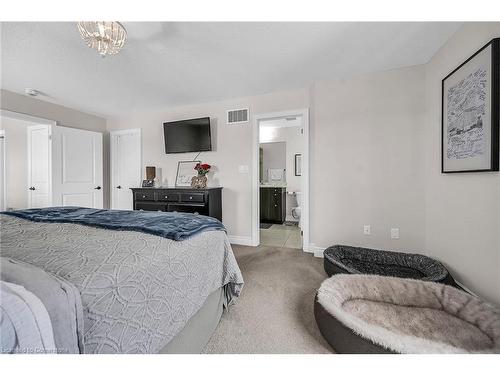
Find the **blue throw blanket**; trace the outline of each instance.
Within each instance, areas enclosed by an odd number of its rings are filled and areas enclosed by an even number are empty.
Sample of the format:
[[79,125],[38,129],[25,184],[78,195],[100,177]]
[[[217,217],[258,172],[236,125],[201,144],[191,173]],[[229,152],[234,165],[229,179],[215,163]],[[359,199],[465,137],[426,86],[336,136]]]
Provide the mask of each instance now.
[[51,207],[3,212],[5,214],[33,221],[42,222],[73,223],[114,230],[137,231],[159,236],[177,241],[181,241],[189,238],[204,231],[225,230],[223,224],[215,218],[187,213],[176,213],[141,211],[127,211],[98,209],[75,207]]

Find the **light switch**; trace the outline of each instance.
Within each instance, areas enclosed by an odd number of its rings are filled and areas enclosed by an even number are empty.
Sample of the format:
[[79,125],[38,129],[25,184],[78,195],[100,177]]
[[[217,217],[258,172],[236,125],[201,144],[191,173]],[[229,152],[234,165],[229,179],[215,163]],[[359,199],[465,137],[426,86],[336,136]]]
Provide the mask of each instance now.
[[239,173],[241,174],[245,174],[249,172],[249,166],[247,165],[240,165],[238,168]]
[[400,237],[400,232],[399,228],[391,228],[391,239],[399,239]]
[[363,229],[364,235],[370,235],[371,233],[371,226],[369,225],[364,225]]

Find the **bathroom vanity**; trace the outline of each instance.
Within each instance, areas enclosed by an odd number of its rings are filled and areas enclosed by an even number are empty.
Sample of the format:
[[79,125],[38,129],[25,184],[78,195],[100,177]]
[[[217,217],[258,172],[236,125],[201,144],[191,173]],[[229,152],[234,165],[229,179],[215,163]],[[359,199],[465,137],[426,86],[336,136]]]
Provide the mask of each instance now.
[[260,221],[264,223],[272,223],[283,224],[286,216],[286,187],[279,187],[260,185]]

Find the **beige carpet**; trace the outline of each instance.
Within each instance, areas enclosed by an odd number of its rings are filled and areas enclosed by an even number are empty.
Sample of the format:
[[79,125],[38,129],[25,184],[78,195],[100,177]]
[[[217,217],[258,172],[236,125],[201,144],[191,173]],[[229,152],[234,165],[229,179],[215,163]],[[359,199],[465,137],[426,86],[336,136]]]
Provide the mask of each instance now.
[[316,258],[297,249],[269,247],[249,247],[233,245],[233,250],[244,277],[245,285],[238,301],[225,312],[213,336],[205,348],[203,353],[266,353],[270,354],[281,353],[332,353],[331,349],[319,332],[313,314],[313,303],[316,292],[326,275],[323,269],[323,259]]

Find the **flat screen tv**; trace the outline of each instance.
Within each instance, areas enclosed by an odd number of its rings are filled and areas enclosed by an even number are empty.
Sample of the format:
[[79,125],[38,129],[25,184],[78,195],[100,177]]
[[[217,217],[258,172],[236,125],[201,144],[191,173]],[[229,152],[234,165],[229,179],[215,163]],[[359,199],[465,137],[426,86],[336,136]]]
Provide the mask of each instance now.
[[163,123],[164,131],[165,149],[167,154],[176,153],[211,151],[211,144],[210,121],[210,117],[206,117],[202,118],[192,119]]

